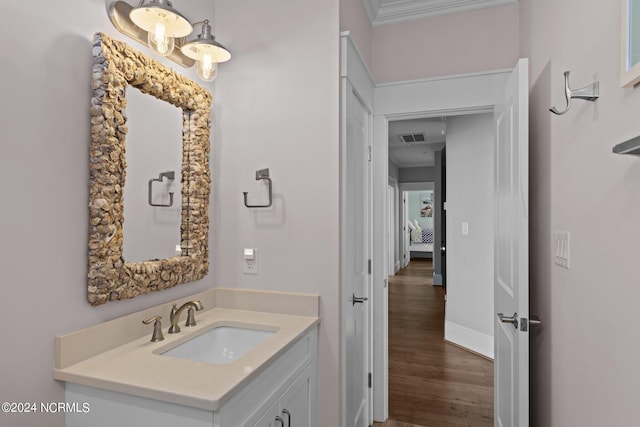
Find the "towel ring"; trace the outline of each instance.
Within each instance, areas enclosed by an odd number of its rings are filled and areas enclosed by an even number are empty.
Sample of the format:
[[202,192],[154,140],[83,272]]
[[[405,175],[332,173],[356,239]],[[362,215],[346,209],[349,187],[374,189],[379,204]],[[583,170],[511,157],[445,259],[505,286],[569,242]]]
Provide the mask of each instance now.
[[248,192],[243,192],[245,206],[249,208],[267,208],[272,206],[272,181],[269,175],[269,169],[267,168],[256,171],[256,181],[263,180],[267,180],[268,184],[268,203],[261,205],[248,205]]

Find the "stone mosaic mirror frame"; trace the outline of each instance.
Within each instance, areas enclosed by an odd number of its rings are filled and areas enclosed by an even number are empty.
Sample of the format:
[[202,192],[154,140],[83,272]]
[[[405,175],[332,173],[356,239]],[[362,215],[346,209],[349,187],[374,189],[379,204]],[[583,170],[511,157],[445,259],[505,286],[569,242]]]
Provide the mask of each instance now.
[[[89,204],[88,302],[94,306],[115,300],[130,298],[203,278],[208,272],[208,250],[210,178],[209,158],[210,146],[210,112],[212,97],[204,88],[169,68],[133,49],[125,43],[114,40],[101,33],[94,35],[92,82]],[[182,256],[136,263],[125,262],[122,255],[123,241],[124,204],[123,195],[126,173],[126,140],[127,130],[125,110],[127,85],[182,109],[183,113],[182,197],[181,244]]]

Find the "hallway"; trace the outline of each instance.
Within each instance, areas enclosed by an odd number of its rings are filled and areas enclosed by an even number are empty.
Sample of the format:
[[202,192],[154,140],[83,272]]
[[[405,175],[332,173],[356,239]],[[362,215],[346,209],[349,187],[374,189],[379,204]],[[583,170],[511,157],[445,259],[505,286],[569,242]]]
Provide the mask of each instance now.
[[443,289],[432,284],[433,265],[431,259],[413,259],[408,266],[389,279],[389,419],[429,427],[452,426],[493,426],[493,362],[452,345],[444,341],[444,318]]

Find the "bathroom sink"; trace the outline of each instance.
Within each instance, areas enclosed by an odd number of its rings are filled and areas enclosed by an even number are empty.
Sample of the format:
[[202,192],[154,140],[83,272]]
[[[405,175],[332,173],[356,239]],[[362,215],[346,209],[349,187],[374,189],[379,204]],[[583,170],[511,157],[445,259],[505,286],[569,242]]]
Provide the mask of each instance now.
[[163,356],[186,359],[214,364],[224,364],[232,362],[236,360],[254,348],[276,332],[231,326],[218,326],[184,343],[161,354]]

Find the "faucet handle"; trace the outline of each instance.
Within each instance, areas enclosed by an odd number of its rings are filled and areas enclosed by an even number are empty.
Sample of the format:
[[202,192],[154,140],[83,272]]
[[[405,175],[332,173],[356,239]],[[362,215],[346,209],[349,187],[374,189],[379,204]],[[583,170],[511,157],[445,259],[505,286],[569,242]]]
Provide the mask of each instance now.
[[161,321],[162,317],[157,315],[142,321],[143,324],[147,325],[154,321],[154,328],[151,340],[151,342],[156,342],[164,340],[164,337],[162,331]]

